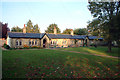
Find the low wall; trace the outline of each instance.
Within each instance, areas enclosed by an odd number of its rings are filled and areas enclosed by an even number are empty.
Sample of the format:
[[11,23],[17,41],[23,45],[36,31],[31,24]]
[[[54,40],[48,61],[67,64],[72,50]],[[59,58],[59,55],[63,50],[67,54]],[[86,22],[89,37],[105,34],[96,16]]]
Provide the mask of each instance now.
[[3,44],[6,43],[6,40],[0,39],[0,46],[1,48]]

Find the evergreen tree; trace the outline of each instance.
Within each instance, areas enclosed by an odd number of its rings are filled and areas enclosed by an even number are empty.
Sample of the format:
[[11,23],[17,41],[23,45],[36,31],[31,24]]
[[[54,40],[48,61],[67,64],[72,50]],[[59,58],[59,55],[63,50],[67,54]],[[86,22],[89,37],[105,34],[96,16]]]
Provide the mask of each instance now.
[[44,31],[47,33],[54,33],[54,25],[56,27],[57,31],[57,33],[60,33],[61,32],[57,25],[58,24],[50,24],[48,28],[47,26],[47,30]]

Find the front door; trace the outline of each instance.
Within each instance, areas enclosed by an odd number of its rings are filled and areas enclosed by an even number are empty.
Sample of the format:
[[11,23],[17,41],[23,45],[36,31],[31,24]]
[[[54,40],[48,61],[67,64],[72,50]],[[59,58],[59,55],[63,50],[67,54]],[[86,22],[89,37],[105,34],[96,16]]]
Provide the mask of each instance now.
[[43,47],[46,48],[46,39],[44,39],[43,42]]
[[87,38],[85,41],[87,47]]

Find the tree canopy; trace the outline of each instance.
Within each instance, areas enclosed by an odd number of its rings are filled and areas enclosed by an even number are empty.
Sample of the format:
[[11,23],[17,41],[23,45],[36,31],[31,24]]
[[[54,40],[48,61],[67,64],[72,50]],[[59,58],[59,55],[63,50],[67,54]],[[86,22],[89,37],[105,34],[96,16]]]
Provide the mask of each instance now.
[[48,28],[47,26],[47,30],[44,31],[47,33],[54,33],[54,25],[56,27],[57,31],[57,33],[60,33],[61,32],[57,25],[58,24],[50,24]]
[[30,19],[27,23],[26,31],[29,33],[33,33],[33,24],[31,20]]
[[11,32],[23,32],[23,29],[17,26],[16,27],[12,27],[11,30]]
[[89,32],[89,35],[98,36],[102,36],[103,30],[101,30],[100,26],[99,28],[100,24],[100,20],[98,19],[93,19],[93,21],[89,21],[88,24],[87,28]]
[[40,31],[38,30],[40,30],[38,26],[38,24],[34,25],[33,24],[31,20],[30,19],[27,23],[26,31],[29,33],[39,33]]
[[79,35],[87,35],[88,32],[86,28],[79,28],[74,30],[74,34]]
[[63,34],[71,34],[71,29],[65,29],[63,32]]
[[33,31],[35,33],[39,33],[40,31],[39,26],[38,28],[38,24],[36,24],[35,26],[34,24]]
[[104,37],[108,42],[108,51],[111,52],[111,48],[112,44],[111,46],[112,41],[114,41],[115,40],[114,35],[117,34],[116,29],[117,28],[114,23],[113,20],[114,16],[117,16],[119,14],[120,10],[120,1],[118,2],[103,2],[105,3],[101,2],[89,2],[88,8],[91,13],[93,16],[93,17],[98,19],[99,21],[98,27],[96,27],[102,30],[103,30]]

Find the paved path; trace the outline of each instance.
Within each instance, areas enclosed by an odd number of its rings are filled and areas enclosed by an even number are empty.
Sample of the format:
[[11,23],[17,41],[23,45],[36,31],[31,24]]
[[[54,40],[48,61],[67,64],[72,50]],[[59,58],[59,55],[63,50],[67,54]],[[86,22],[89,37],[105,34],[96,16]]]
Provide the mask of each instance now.
[[[60,51],[68,52],[77,53],[90,55],[100,56],[105,57],[115,58],[120,59],[120,57],[110,56],[101,55],[97,54],[92,54],[85,52],[86,53],[74,51],[63,50],[59,50]],[[58,50],[58,49],[52,49],[54,50]]]

